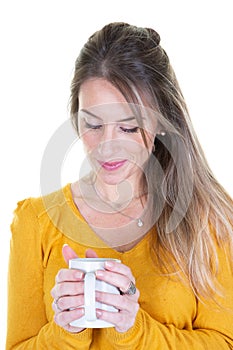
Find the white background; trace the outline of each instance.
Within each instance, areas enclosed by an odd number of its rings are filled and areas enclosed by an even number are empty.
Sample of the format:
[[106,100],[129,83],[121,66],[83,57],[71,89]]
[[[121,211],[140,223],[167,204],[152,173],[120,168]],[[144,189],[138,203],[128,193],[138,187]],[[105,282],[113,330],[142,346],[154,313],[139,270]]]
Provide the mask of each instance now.
[[[0,67],[0,112],[1,124],[0,131],[1,153],[1,203],[0,213],[1,281],[1,310],[0,315],[1,333],[0,348],[4,349],[6,318],[6,291],[8,252],[10,235],[9,226],[12,219],[12,212],[18,201],[26,197],[40,195],[40,164],[46,144],[56,129],[69,117],[68,108],[70,83],[72,76],[75,59],[87,38],[95,31],[111,21],[124,21],[141,26],[152,27],[160,33],[162,45],[168,53],[187,102],[194,125],[209,162],[217,178],[232,196],[233,195],[232,144],[232,100],[233,62],[232,39],[233,28],[231,4],[230,0],[213,1],[209,0],[183,1],[165,0],[155,1],[99,0],[95,1],[61,0],[20,1],[4,0],[0,5],[1,62]],[[67,161],[63,176],[63,183],[73,181],[80,158],[75,152],[72,161]]]

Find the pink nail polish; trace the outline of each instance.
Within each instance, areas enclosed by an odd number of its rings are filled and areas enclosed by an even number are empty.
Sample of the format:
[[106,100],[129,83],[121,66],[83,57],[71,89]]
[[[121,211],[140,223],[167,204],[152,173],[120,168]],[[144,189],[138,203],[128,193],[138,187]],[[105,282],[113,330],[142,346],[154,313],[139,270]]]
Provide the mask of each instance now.
[[99,277],[105,276],[104,275],[104,271],[100,270],[97,270],[96,272],[96,276]]
[[80,279],[82,279],[84,276],[83,272],[77,271],[75,274],[75,278]]
[[106,260],[105,265],[107,268],[112,268],[114,265],[115,264],[111,261],[107,261]]
[[102,311],[98,310],[96,310],[96,313],[97,317],[101,317],[102,315]]

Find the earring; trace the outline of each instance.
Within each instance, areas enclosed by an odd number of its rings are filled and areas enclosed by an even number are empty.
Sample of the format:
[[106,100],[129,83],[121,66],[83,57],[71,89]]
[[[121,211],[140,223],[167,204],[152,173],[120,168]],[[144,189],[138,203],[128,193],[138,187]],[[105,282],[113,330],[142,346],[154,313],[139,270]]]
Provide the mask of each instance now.
[[160,133],[161,136],[165,136],[166,134],[166,132],[162,131]]

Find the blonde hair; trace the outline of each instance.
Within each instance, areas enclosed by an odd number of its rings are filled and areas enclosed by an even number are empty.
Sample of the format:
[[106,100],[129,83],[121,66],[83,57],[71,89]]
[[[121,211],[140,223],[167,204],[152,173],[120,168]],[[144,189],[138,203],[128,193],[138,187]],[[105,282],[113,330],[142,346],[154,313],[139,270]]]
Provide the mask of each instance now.
[[[233,203],[231,198],[215,178],[207,162],[192,125],[185,102],[167,54],[161,46],[159,34],[151,28],[141,28],[124,23],[110,23],[92,35],[82,49],[76,61],[74,77],[71,88],[71,114],[73,123],[78,132],[77,114],[79,107],[79,92],[81,84],[88,79],[97,77],[106,79],[119,89],[128,102],[139,104],[138,94],[143,97],[149,107],[155,111],[159,122],[160,128],[166,132],[165,136],[157,135],[154,140],[154,150],[145,169],[145,174],[148,181],[149,191],[153,191],[156,234],[152,248],[164,274],[178,272],[187,279],[196,296],[205,298],[210,297],[217,292],[216,275],[218,267],[217,246],[228,246],[232,250],[232,241]],[[157,176],[156,170],[160,168],[162,176]]]

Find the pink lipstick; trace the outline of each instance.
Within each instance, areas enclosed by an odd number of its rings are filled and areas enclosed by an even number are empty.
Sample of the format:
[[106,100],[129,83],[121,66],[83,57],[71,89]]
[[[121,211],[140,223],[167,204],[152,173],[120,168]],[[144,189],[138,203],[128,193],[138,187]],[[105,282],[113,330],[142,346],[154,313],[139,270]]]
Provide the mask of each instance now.
[[123,166],[126,161],[127,160],[122,160],[122,161],[106,162],[99,162],[102,167],[103,168],[108,171],[111,171],[119,169],[122,165]]

